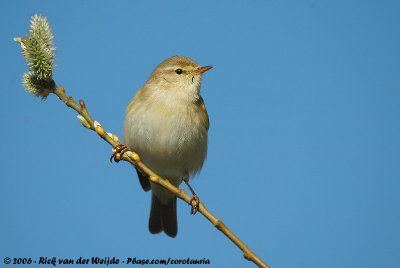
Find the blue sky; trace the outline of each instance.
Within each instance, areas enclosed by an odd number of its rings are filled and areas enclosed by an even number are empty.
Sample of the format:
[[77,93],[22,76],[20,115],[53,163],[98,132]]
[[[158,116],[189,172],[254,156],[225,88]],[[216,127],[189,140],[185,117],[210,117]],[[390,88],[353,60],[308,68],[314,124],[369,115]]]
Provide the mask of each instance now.
[[41,257],[74,258],[95,256],[124,258],[207,258],[212,263],[203,267],[254,267],[242,258],[241,252],[200,215],[191,216],[186,203],[178,202],[179,231],[177,238],[171,239],[164,235],[151,235],[147,229],[150,195],[142,191],[132,168],[127,163],[111,164],[107,161],[112,149],[93,133],[82,128],[75,115],[52,95],[44,102],[26,93],[20,83],[22,74],[27,68],[19,47],[12,39],[26,34],[31,14],[39,13],[48,17],[55,35],[57,62],[53,77],[76,99],[84,99],[91,114],[108,130],[121,136],[125,107],[156,65],[166,58],[177,54],[191,57],[201,64],[215,67],[204,75],[202,93],[210,116],[209,147],[208,158],[201,173],[192,183],[205,205],[272,267],[400,267],[400,18],[399,1],[147,1],[1,1],[0,34],[2,101],[0,112],[3,116],[0,178],[0,257]]

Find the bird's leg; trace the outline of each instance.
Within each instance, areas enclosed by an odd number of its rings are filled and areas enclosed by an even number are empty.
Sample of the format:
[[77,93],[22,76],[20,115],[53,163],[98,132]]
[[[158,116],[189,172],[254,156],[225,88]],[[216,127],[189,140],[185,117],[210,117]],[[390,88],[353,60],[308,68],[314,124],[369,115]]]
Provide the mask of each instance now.
[[200,200],[195,192],[189,183],[189,176],[187,175],[185,175],[183,179],[183,180],[188,187],[192,194],[193,195],[190,201],[190,205],[192,206],[191,210],[191,214],[193,215],[196,214],[199,208],[200,202]]
[[117,164],[121,159],[122,157],[125,152],[129,151],[129,149],[123,144],[119,144],[112,149],[113,153],[110,158],[110,161],[111,163],[113,159]]

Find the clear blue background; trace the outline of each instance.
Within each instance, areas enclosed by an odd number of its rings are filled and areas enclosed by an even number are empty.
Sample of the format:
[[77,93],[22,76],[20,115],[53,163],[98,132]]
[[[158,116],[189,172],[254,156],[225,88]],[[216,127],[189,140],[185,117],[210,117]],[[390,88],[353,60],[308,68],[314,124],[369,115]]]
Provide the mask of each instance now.
[[243,258],[240,251],[200,215],[191,216],[185,202],[178,203],[179,231],[176,239],[150,234],[147,229],[150,195],[142,191],[132,167],[126,163],[110,164],[108,160],[112,148],[93,133],[84,129],[76,119],[76,113],[51,96],[44,102],[24,92],[20,82],[22,74],[27,68],[19,47],[12,39],[26,34],[31,14],[39,13],[48,17],[55,35],[57,63],[53,78],[77,99],[84,99],[92,115],[108,130],[121,135],[125,107],[156,65],[166,58],[176,54],[192,57],[201,64],[216,66],[204,76],[202,91],[210,117],[209,154],[202,172],[193,182],[202,201],[262,258],[273,267],[400,267],[400,1],[267,1],[252,1],[58,1],[1,1],[0,6],[1,99],[0,112],[2,116],[0,170],[0,257],[45,257],[72,258],[98,256],[150,258],[209,258],[212,264],[203,267],[254,267]]

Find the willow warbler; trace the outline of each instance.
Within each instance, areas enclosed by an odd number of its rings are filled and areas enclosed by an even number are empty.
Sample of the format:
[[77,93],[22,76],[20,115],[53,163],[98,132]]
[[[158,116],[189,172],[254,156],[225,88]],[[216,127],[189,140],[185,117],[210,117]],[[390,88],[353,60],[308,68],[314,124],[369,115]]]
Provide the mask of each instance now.
[[[129,149],[137,152],[145,164],[161,177],[169,180],[169,182],[178,187],[184,178],[192,177],[201,169],[206,158],[209,123],[208,115],[200,91],[202,74],[213,67],[211,66],[200,67],[193,59],[181,56],[173,56],[160,63],[154,70],[144,85],[136,94],[127,107],[124,125],[124,143]],[[141,186],[146,191],[152,190],[151,213],[150,211],[149,228],[150,232],[154,234],[163,231],[170,237],[176,237],[177,230],[176,196],[159,185],[151,183],[146,176],[137,168],[137,172]]]

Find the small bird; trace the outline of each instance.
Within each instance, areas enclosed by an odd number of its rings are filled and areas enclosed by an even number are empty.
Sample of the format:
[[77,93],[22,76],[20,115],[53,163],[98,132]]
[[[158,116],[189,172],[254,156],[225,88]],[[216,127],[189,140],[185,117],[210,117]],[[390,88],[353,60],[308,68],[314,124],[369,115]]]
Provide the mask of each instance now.
[[[206,108],[200,93],[202,74],[213,67],[211,66],[200,66],[192,59],[182,56],[173,56],[160,63],[154,70],[143,87],[138,91],[127,107],[123,134],[125,146],[129,149],[137,152],[145,165],[177,187],[181,184],[182,180],[196,175],[202,167],[207,154],[209,120]],[[149,231],[154,234],[164,231],[169,237],[175,237],[178,229],[177,225],[176,196],[157,184],[151,183],[148,177],[136,168],[141,186],[146,191],[152,190],[151,211],[149,221]]]

